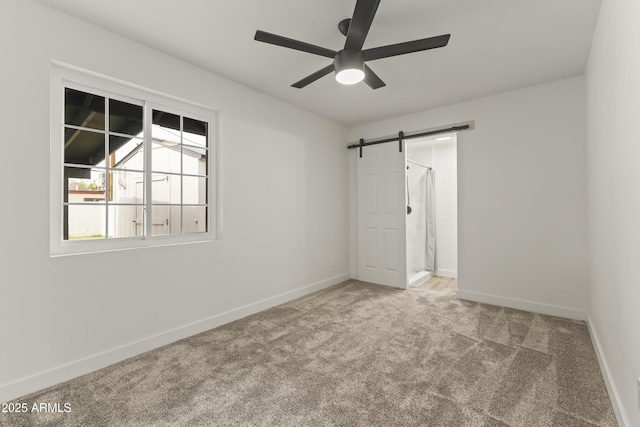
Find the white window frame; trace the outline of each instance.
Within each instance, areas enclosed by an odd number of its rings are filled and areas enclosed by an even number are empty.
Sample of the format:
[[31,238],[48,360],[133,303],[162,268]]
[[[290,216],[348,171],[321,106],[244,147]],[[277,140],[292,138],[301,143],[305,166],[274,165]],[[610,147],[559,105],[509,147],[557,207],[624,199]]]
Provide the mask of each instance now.
[[[219,139],[220,115],[208,107],[68,65],[54,61],[51,70],[51,87],[50,190],[50,253],[51,257],[158,246],[207,242],[221,238],[221,152]],[[110,97],[127,102],[144,106],[145,162],[145,176],[151,176],[149,141],[151,134],[150,113],[151,109],[158,109],[202,121],[208,122],[207,213],[208,231],[199,233],[153,236],[148,232],[147,220],[152,217],[148,213],[151,203],[148,197],[151,180],[147,180],[145,191],[145,225],[147,232],[144,236],[132,237],[79,240],[63,240],[64,180],[64,113],[65,99],[64,92],[66,87],[102,96]]]

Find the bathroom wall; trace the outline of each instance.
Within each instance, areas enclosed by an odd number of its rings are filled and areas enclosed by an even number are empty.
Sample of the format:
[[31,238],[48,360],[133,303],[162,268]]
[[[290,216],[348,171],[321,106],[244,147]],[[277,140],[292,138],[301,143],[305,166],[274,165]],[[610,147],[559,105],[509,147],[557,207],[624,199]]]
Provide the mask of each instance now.
[[457,277],[457,259],[458,255],[457,236],[457,155],[456,139],[454,135],[451,140],[436,143],[433,148],[433,167],[435,171],[436,203],[436,274],[442,276]]

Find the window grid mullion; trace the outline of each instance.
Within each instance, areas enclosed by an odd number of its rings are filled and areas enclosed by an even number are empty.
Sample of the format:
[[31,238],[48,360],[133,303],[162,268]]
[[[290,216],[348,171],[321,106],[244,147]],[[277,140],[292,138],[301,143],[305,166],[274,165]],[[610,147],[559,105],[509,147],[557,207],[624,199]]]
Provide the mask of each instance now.
[[184,138],[184,116],[181,115],[180,118],[180,197],[180,236],[184,233],[183,227],[184,219],[183,221],[184,209],[183,205],[184,201],[184,167],[183,163],[184,155],[184,144],[183,146]]
[[148,239],[152,238],[152,217],[153,213],[152,200],[152,132],[152,120],[151,116],[152,108],[149,104],[145,102],[143,108],[144,147],[144,173],[143,177],[144,183],[144,190],[143,194],[145,207],[144,208],[144,238]]
[[109,99],[111,98],[105,97],[105,132],[104,137],[105,171],[105,200],[106,204],[105,221],[105,239],[108,239],[109,235],[109,200],[111,192],[110,177],[109,140],[109,128],[110,124],[109,117],[109,108],[110,104]]

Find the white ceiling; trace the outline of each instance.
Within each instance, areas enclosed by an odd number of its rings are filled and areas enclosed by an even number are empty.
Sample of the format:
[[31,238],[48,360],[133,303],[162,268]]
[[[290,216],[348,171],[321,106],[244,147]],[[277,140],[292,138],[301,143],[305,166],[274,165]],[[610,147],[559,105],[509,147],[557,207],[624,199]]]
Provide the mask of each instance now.
[[331,63],[330,59],[254,41],[253,36],[258,29],[335,50],[343,48],[344,38],[337,29],[337,22],[352,15],[356,0],[36,0],[42,3],[133,39],[270,95],[343,124],[350,126],[437,107],[556,79],[582,74],[586,63],[601,0],[382,0],[364,46],[368,48],[450,33],[451,37],[448,47],[368,62],[369,66],[386,82],[386,86],[373,91],[363,83],[353,86],[339,85],[331,74],[302,89],[289,87],[292,83]]

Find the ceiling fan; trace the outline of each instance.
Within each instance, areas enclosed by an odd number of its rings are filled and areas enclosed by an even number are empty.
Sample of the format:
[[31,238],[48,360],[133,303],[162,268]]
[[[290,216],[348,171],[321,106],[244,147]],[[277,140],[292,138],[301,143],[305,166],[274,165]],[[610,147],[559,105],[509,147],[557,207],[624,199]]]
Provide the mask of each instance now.
[[296,88],[302,88],[328,74],[334,71],[336,72],[336,80],[340,83],[350,85],[364,80],[369,87],[377,89],[386,85],[364,62],[446,46],[450,38],[450,34],[427,38],[362,50],[366,38],[379,4],[381,0],[357,0],[352,18],[343,19],[338,25],[339,31],[347,38],[344,47],[340,52],[274,34],[258,30],[255,35],[254,40],[326,57],[333,59],[333,63],[291,85]]

